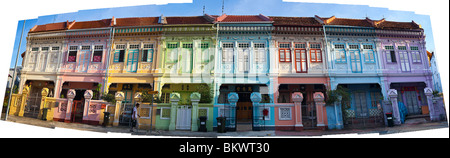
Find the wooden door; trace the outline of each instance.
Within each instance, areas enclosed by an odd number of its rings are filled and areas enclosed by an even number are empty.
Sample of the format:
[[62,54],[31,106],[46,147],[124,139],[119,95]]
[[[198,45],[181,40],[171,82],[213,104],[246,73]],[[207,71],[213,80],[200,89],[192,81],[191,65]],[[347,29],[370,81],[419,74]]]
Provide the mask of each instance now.
[[79,100],[75,100],[73,101],[72,116],[71,121],[74,122],[81,123],[83,118],[83,114],[84,106],[83,101]]

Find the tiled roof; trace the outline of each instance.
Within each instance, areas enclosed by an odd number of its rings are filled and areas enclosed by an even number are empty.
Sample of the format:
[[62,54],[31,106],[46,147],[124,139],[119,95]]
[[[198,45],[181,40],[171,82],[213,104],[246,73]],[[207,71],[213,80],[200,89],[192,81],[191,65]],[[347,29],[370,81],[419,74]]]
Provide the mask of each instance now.
[[339,25],[352,26],[369,27],[373,27],[372,23],[365,19],[349,19],[339,18],[335,18],[335,19],[330,21],[327,25]]
[[272,20],[268,17],[261,14],[257,15],[227,15],[225,14],[217,18],[217,21],[220,22],[265,22],[270,21]]
[[104,19],[102,20],[92,21],[76,22],[68,29],[86,29],[97,28],[110,27],[112,19]]
[[200,24],[211,24],[213,23],[209,21],[203,16],[192,16],[188,17],[166,17],[167,24]]
[[377,28],[389,30],[412,30],[421,29],[421,27],[419,25],[414,22],[398,22],[388,21],[384,21],[379,23],[378,22]]
[[142,26],[157,25],[161,25],[158,23],[159,17],[134,17],[132,18],[117,18],[116,21],[116,25],[114,26]]
[[59,23],[53,23],[42,25],[37,25],[32,28],[29,32],[32,33],[36,32],[40,32],[53,31],[64,30],[66,29],[68,25],[73,24],[73,22],[61,22]]
[[315,18],[311,17],[274,17],[270,16],[270,18],[274,21],[273,23],[274,27],[276,25],[282,26],[280,25],[289,26],[321,26],[320,22],[318,22]]

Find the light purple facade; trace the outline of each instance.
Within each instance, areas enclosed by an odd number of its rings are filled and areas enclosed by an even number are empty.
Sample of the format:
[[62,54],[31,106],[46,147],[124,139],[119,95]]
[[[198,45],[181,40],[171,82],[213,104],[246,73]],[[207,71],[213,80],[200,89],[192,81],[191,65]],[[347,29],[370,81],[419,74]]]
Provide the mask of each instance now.
[[[386,90],[393,89],[397,90],[398,96],[398,103],[405,105],[408,111],[408,115],[416,115],[427,114],[428,105],[426,96],[423,90],[427,87],[433,87],[432,76],[427,56],[425,37],[423,29],[417,24],[413,22],[402,23],[398,22],[391,22],[382,20],[377,23],[378,30],[376,30],[378,45],[380,64],[383,71],[382,83],[383,82]],[[385,95],[385,99],[388,99],[389,95]]]

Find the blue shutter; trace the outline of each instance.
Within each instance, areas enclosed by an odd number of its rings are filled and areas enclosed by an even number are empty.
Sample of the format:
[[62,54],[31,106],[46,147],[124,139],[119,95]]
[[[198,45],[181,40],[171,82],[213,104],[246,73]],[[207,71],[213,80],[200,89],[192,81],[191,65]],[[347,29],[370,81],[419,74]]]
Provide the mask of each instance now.
[[154,50],[152,49],[150,49],[146,52],[148,53],[147,56],[147,62],[153,62],[153,54]]

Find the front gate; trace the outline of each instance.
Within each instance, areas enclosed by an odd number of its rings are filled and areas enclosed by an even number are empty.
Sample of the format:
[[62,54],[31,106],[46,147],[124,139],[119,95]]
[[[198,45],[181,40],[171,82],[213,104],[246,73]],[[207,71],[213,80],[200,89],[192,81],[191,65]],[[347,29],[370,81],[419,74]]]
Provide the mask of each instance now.
[[80,100],[74,100],[73,103],[72,113],[71,117],[71,121],[77,123],[82,123],[83,117],[84,103]]
[[176,128],[176,129],[181,130],[190,130],[191,128],[191,106],[183,105],[179,106],[178,105],[177,111]]
[[315,102],[313,101],[307,101],[306,103],[301,105],[302,107],[302,121],[304,129],[312,129],[317,127],[317,122],[316,109]]
[[120,125],[129,126],[131,121],[132,112],[133,108],[134,107],[132,103],[124,103],[122,108],[121,111],[120,115],[119,122]]
[[41,96],[42,95],[38,92],[36,93],[32,93],[28,96],[27,103],[25,106],[24,113],[24,117],[26,117],[37,118],[40,110]]

